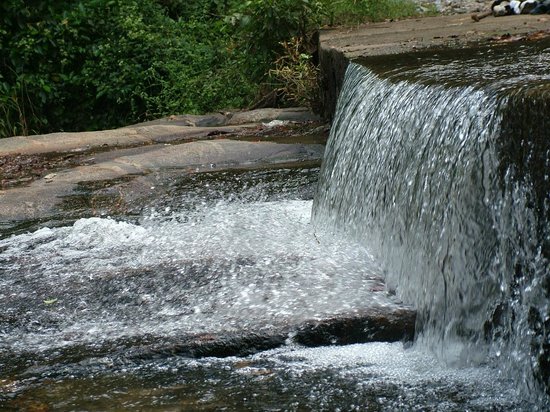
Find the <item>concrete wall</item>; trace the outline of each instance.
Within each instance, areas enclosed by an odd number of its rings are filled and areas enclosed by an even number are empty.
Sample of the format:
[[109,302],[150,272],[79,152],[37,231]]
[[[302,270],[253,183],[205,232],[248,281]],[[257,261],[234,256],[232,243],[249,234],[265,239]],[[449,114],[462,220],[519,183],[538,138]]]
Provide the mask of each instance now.
[[319,52],[319,61],[321,73],[321,115],[326,119],[331,121],[334,115],[339,94],[342,87],[344,76],[349,63],[349,60],[342,51],[335,48],[325,47],[320,43]]

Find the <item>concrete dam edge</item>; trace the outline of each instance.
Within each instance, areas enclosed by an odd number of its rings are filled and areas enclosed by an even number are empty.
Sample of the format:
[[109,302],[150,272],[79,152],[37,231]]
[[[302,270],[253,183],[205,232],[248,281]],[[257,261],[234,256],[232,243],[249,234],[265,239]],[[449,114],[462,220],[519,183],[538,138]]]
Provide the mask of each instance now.
[[449,16],[440,16],[367,24],[351,28],[338,28],[321,30],[319,38],[319,62],[321,73],[321,90],[322,116],[329,120],[333,118],[337,101],[342,85],[345,72],[350,61],[360,60],[366,62],[371,58],[378,58],[415,53],[432,52],[438,50],[457,50],[481,47],[502,47],[513,42],[536,41],[550,36],[549,26],[550,16],[520,15],[487,18],[479,22],[474,21],[470,15],[460,14]]

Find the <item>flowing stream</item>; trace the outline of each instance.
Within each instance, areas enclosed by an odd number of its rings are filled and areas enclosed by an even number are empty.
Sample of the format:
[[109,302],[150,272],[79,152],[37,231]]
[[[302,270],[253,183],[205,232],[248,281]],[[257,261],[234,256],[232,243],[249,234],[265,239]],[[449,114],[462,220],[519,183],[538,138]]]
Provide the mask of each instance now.
[[[544,383],[548,378],[548,243],[548,181],[549,159],[547,105],[549,49],[523,46],[509,54],[482,50],[460,57],[443,55],[370,63],[368,68],[352,63],[348,70],[322,167],[170,175],[170,189],[131,216],[86,218],[5,237],[0,242],[0,408],[7,410],[303,410],[433,411],[544,410],[549,406]],[[285,347],[242,357],[191,359],[174,352],[140,352],[141,348],[161,347],[183,335],[268,329],[273,326],[372,308],[391,308],[405,302],[419,309],[415,343],[375,343],[305,348],[289,339]],[[491,67],[508,64],[519,80],[510,81]]]

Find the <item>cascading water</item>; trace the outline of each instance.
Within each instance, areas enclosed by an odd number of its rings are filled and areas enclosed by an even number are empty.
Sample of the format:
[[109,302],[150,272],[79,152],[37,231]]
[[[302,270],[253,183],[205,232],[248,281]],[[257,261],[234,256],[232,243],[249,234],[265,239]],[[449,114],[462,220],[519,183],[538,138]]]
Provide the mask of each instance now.
[[550,122],[547,66],[550,62],[550,50],[543,45],[502,54],[491,50],[475,50],[466,58],[436,56],[395,61],[373,62],[372,69],[353,63],[348,67],[324,161],[313,213],[315,226],[350,234],[368,246],[383,265],[389,286],[397,289],[398,295],[417,307],[418,345],[428,345],[448,362],[462,364],[494,361],[505,375],[516,379],[523,388],[523,393],[542,408],[548,404],[550,342],[549,265]]
[[[539,89],[502,82],[493,66],[467,62],[468,70],[483,72],[485,82],[464,81],[463,64],[439,57],[408,72],[396,62],[376,73],[356,65],[350,66],[315,199],[312,203],[319,171],[316,167],[195,173],[184,170],[159,170],[154,177],[157,192],[149,204],[134,203],[125,216],[84,218],[68,223],[64,215],[28,232],[0,238],[0,410],[307,410],[432,411],[543,410],[549,404],[539,388],[550,370],[548,363],[548,140],[549,120],[529,118],[549,108]],[[389,283],[406,301],[417,305],[420,336],[413,346],[397,342],[308,348],[298,345],[291,332],[284,347],[241,357],[192,359],[178,346],[187,336],[265,331],[273,326],[377,309],[403,308],[398,296],[383,289],[381,265]],[[521,58],[544,73],[549,53],[537,51],[534,59]],[[528,393],[509,379],[527,377]],[[549,80],[540,74],[531,79],[536,82]],[[322,232],[337,228],[343,235]]]

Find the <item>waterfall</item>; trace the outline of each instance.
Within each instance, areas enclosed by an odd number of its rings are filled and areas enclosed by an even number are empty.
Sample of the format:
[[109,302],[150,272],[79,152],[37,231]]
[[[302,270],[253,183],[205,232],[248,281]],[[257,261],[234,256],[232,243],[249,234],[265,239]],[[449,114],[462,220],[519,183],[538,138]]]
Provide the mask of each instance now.
[[467,78],[463,83],[444,81],[456,64],[446,71],[416,69],[414,76],[398,74],[394,67],[383,74],[352,62],[347,70],[327,148],[313,210],[313,222],[317,229],[342,232],[361,241],[382,262],[388,286],[405,301],[417,306],[417,345],[427,345],[448,362],[465,364],[492,361],[524,386],[524,391],[539,404],[547,402],[544,390],[549,388],[550,362],[549,256],[550,232],[548,228],[550,155],[547,81],[511,85],[499,78],[479,83]]

